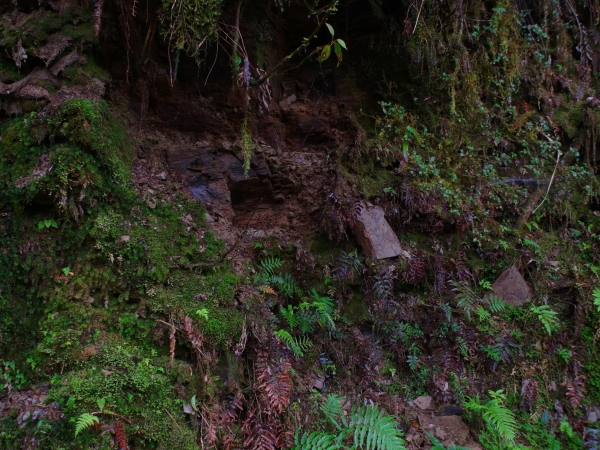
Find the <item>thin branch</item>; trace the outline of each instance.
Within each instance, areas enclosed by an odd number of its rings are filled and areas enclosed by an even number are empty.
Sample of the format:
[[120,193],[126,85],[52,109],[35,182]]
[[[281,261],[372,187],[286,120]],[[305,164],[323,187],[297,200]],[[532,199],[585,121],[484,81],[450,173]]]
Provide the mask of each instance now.
[[[315,29],[308,38],[305,38],[303,43],[292,52],[281,60],[272,70],[257,80],[252,80],[250,84],[253,86],[258,86],[262,84],[272,77],[281,75],[292,69],[289,69],[279,74],[278,72],[281,66],[295,56],[301,51],[310,45],[311,40],[315,37],[326,22],[332,7],[336,2],[332,2],[327,8],[328,9],[323,8],[324,14],[322,18]],[[314,50],[309,56],[309,57],[316,52]],[[308,57],[302,60],[302,62],[306,61]]]

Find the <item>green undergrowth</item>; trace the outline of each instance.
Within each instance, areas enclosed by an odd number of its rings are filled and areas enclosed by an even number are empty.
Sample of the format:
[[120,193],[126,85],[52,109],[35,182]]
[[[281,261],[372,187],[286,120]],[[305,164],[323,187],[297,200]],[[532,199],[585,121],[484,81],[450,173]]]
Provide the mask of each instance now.
[[[50,383],[50,400],[58,402],[64,418],[45,423],[40,431],[26,424],[25,430],[13,430],[6,419],[2,421],[0,443],[37,433],[45,437],[40,448],[60,448],[67,445],[108,447],[112,439],[103,427],[114,427],[117,420],[123,421],[130,444],[135,448],[196,449],[196,432],[182,412],[182,404],[194,395],[202,376],[191,363],[193,351],[182,333],[178,331],[174,361],[170,360],[167,324],[189,317],[205,337],[208,351],[226,351],[240,339],[245,316],[232,306],[239,279],[226,262],[218,263],[224,245],[205,229],[204,211],[199,202],[180,196],[174,204],[148,206],[134,191],[130,178],[133,156],[132,145],[124,128],[112,117],[107,103],[76,99],[63,103],[55,112],[35,113],[5,123],[0,130],[0,170],[5,175],[0,182],[0,266],[0,306],[3,312],[0,322],[0,353],[7,368],[2,372],[3,386],[18,390]],[[74,435],[74,423],[84,413],[98,412],[99,426]]]

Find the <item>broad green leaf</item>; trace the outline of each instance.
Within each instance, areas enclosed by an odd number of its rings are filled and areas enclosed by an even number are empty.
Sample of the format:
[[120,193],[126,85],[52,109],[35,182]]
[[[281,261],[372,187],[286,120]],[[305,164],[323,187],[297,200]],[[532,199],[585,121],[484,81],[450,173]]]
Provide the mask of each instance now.
[[326,25],[331,35],[334,36],[334,30],[332,26],[328,23],[326,23]]
[[242,59],[239,55],[236,54],[235,56],[235,60],[238,65],[241,64],[243,60]]
[[338,67],[340,63],[341,65],[342,59],[342,53],[340,45],[336,42],[334,42],[333,46],[334,52],[338,60]]
[[341,39],[338,38],[336,42],[340,44],[339,45],[343,48],[347,50],[347,48],[345,42]]
[[322,62],[328,59],[331,53],[331,46],[329,45],[325,45],[323,48],[323,49],[319,58],[319,62]]

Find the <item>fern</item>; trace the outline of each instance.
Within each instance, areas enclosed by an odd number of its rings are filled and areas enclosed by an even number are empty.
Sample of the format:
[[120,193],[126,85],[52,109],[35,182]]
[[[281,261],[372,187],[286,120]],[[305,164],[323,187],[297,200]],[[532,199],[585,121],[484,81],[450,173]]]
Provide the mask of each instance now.
[[353,407],[351,413],[351,417],[349,427],[354,429],[354,447],[358,449],[371,450],[396,450],[404,448],[404,442],[398,429],[397,424],[393,416],[387,415],[376,406],[363,406],[359,408]]
[[348,428],[348,424],[346,418],[343,413],[342,407],[342,403],[343,397],[333,394],[328,394],[320,408],[323,413],[329,421],[331,421],[340,432],[344,427]]
[[290,273],[286,273],[279,277],[279,281],[278,285],[280,292],[280,294],[291,298],[296,294],[302,294],[302,291]]
[[89,413],[83,413],[77,418],[75,426],[75,437],[81,432],[94,425],[99,423],[99,418]]
[[287,309],[283,307],[280,311],[281,314],[284,318],[289,328],[292,330],[297,326],[299,325],[299,323],[298,319],[295,314],[294,309],[292,305],[288,305]]
[[304,433],[300,435],[300,429],[298,429],[294,437],[294,446],[291,450],[341,450],[345,448],[337,442],[338,436],[321,431],[316,431],[309,434]]
[[558,318],[558,313],[554,311],[547,305],[541,305],[537,307],[533,305],[530,309],[531,312],[537,315],[538,319],[543,325],[549,335],[551,335],[553,331],[557,331],[560,327],[560,324]]
[[479,299],[475,292],[471,289],[467,283],[461,282],[455,282],[451,281],[450,283],[455,287],[451,290],[457,293],[456,297],[457,299],[457,306],[464,311],[468,319],[472,318],[471,317],[471,313],[475,308],[475,306],[479,303]]
[[[342,406],[343,397],[329,394],[321,405],[321,410],[325,416],[335,427],[337,431],[337,435],[320,431],[316,431],[310,434],[303,434],[301,438],[297,431],[293,450],[308,450],[324,448],[362,450],[405,450],[401,431],[399,431],[394,416],[388,415],[376,405],[368,406],[352,407],[348,420],[345,415]],[[343,445],[344,440],[352,435],[353,446]]]
[[306,337],[294,337],[287,331],[282,329],[276,332],[275,331],[275,335],[290,348],[295,355],[300,357],[304,356],[304,352],[308,351],[314,344]]
[[498,314],[505,310],[507,306],[506,302],[501,298],[497,296],[493,295],[490,295],[487,299],[486,303],[489,311],[494,314]]
[[594,304],[597,308],[598,312],[600,312],[600,290],[599,288],[595,288],[593,291],[593,302]]
[[497,391],[488,391],[492,399],[485,404],[481,404],[478,396],[471,398],[464,405],[466,409],[480,413],[486,424],[489,429],[499,434],[504,439],[512,442],[516,439],[517,429],[517,424],[513,412],[504,405],[505,397],[501,389]]
[[280,259],[275,257],[268,257],[259,263],[259,268],[264,275],[265,273],[267,277],[274,275],[276,270],[282,267],[284,262]]

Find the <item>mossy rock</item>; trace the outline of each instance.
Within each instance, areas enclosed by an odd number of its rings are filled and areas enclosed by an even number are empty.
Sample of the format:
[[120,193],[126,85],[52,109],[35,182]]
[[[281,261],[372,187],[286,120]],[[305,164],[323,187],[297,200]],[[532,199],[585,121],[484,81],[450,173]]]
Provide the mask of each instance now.
[[133,196],[129,187],[130,174],[134,156],[131,143],[123,127],[111,116],[105,103],[84,99],[73,99],[62,104],[57,113],[48,117],[43,114],[33,114],[13,120],[0,130],[0,171],[6,175],[0,183],[3,200],[0,207],[17,210],[25,205],[40,204],[54,207],[62,213],[77,219],[84,214],[83,208],[91,206],[100,198],[125,198]]

